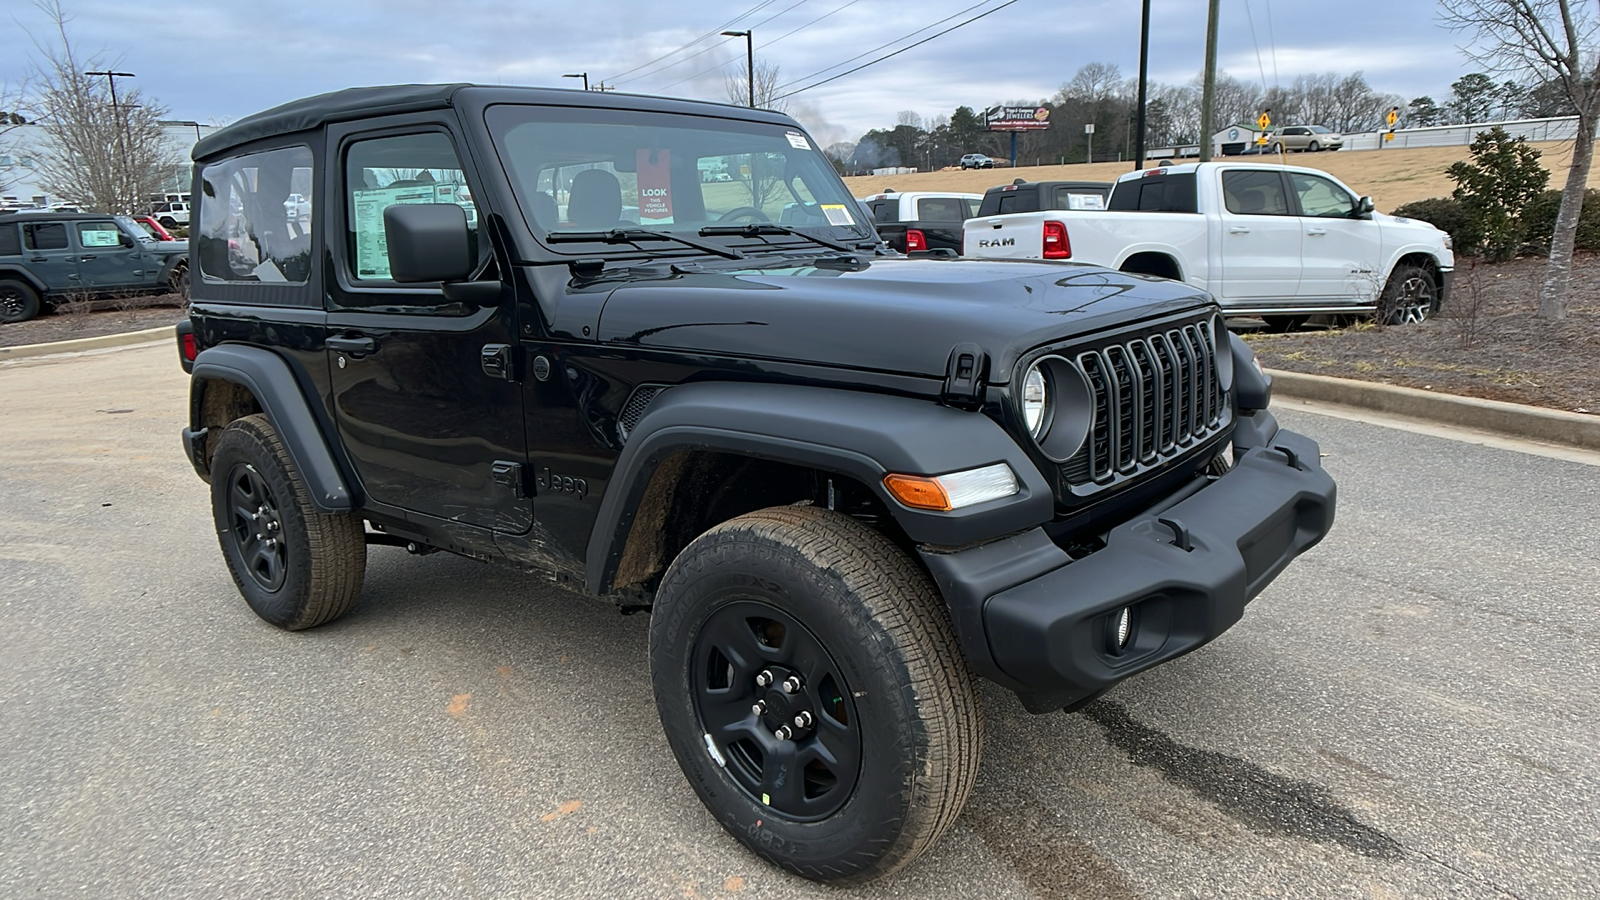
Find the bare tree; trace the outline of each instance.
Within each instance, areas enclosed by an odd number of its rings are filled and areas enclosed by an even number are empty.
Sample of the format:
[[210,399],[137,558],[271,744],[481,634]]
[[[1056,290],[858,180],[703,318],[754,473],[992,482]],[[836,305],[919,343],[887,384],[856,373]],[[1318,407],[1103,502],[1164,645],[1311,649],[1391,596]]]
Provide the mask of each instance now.
[[59,0],[38,4],[51,19],[58,44],[35,41],[41,58],[34,64],[32,102],[37,121],[51,146],[40,154],[39,179],[50,192],[84,208],[105,212],[130,212],[139,207],[147,196],[158,191],[166,175],[179,163],[159,125],[168,110],[136,88],[120,90],[114,104],[105,77],[86,75],[86,71],[109,68],[102,56],[80,57],[72,45],[67,27],[68,18]]
[[[754,107],[760,109],[766,109],[784,113],[788,113],[788,102],[778,96],[783,92],[779,89],[781,82],[779,65],[757,59],[754,64]],[[744,67],[739,67],[736,73],[730,72],[725,79],[726,95],[728,102],[742,106],[750,102],[749,75]]]
[[[22,90],[0,82],[0,154],[10,154],[15,143],[15,136],[10,134],[14,129],[27,124],[27,120],[20,111],[24,103]],[[11,182],[11,166],[0,167],[0,190],[9,187]]]
[[1540,290],[1539,317],[1547,319],[1565,318],[1573,252],[1588,176],[1592,162],[1597,120],[1600,116],[1600,55],[1595,51],[1596,20],[1587,3],[1575,10],[1570,0],[1442,0],[1444,22],[1455,30],[1475,33],[1476,41],[1466,54],[1499,74],[1538,81],[1552,78],[1575,109],[1579,124],[1551,244],[1549,259]]

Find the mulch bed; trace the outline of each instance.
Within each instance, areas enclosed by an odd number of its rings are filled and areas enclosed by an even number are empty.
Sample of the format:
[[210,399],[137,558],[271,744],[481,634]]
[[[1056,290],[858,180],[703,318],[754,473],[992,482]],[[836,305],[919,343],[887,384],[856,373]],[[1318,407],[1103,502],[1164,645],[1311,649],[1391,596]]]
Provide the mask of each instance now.
[[1378,327],[1368,323],[1331,330],[1307,329],[1295,334],[1250,334],[1245,337],[1268,368],[1400,385],[1414,388],[1600,415],[1600,257],[1583,253],[1575,260],[1565,320],[1538,319],[1538,291],[1546,263],[1545,259],[1520,259],[1498,265],[1458,258],[1454,287],[1438,317],[1417,325]]
[[186,308],[178,294],[139,298],[127,310],[113,307],[93,311],[64,308],[21,323],[0,324],[0,348],[70,340],[143,330],[173,325],[187,317]]

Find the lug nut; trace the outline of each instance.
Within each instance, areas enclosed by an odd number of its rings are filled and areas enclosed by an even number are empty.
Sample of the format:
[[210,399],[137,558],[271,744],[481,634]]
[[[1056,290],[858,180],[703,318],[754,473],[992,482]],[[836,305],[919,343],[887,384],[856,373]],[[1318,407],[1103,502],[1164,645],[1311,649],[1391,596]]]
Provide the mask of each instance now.
[[763,670],[756,676],[755,680],[758,687],[767,687],[773,683],[774,677],[770,670]]
[[767,707],[764,700],[758,700],[752,707],[752,712],[758,716],[763,715],[767,712]]
[[794,694],[800,690],[802,683],[798,676],[790,676],[784,680],[781,687],[785,694]]
[[793,725],[798,728],[805,728],[811,726],[814,720],[812,714],[808,711],[803,710],[793,718]]
[[791,738],[793,733],[789,726],[785,725],[780,727],[773,732],[775,738],[781,741],[785,741]]

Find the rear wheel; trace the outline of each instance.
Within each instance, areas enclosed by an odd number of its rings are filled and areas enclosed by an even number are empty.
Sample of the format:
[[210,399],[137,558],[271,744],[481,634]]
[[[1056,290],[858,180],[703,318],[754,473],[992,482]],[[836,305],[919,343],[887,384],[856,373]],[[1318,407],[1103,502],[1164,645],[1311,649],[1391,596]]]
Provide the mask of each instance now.
[[364,527],[359,516],[322,514],[316,510],[293,462],[271,423],[260,414],[234,420],[222,433],[211,462],[214,519],[225,561],[238,589],[252,610],[267,622],[287,630],[300,630],[329,622],[351,609],[360,593],[366,562]]
[[899,870],[932,845],[955,821],[974,783],[982,742],[982,719],[973,681],[958,650],[948,617],[926,573],[882,535],[840,513],[808,507],[775,507],[727,521],[697,538],[673,562],[658,593],[651,621],[650,654],[655,694],[665,734],[686,776],[706,807],[731,834],[765,859],[806,878],[840,883],[863,882]]
[[1287,333],[1299,330],[1309,317],[1305,315],[1267,315],[1262,317],[1266,325],[1266,331],[1274,333]]
[[0,323],[14,323],[28,320],[37,316],[42,308],[39,294],[29,285],[23,282],[14,280],[0,280]]
[[161,216],[158,220],[161,225],[169,230],[177,227],[177,221],[170,216]]
[[179,295],[186,304],[189,299],[190,280],[187,266],[181,265],[176,267],[169,280],[171,292]]

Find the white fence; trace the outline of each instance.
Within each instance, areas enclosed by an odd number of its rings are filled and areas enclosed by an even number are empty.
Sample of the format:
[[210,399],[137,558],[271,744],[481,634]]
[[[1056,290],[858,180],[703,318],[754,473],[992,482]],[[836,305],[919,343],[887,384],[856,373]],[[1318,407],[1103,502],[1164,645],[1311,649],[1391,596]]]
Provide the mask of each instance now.
[[1577,117],[1548,118],[1396,130],[1392,141],[1384,142],[1380,132],[1344,135],[1344,148],[1348,150],[1372,150],[1388,148],[1443,146],[1466,146],[1471,144],[1478,134],[1497,126],[1509,133],[1513,138],[1521,137],[1531,142],[1571,140],[1577,136]]

